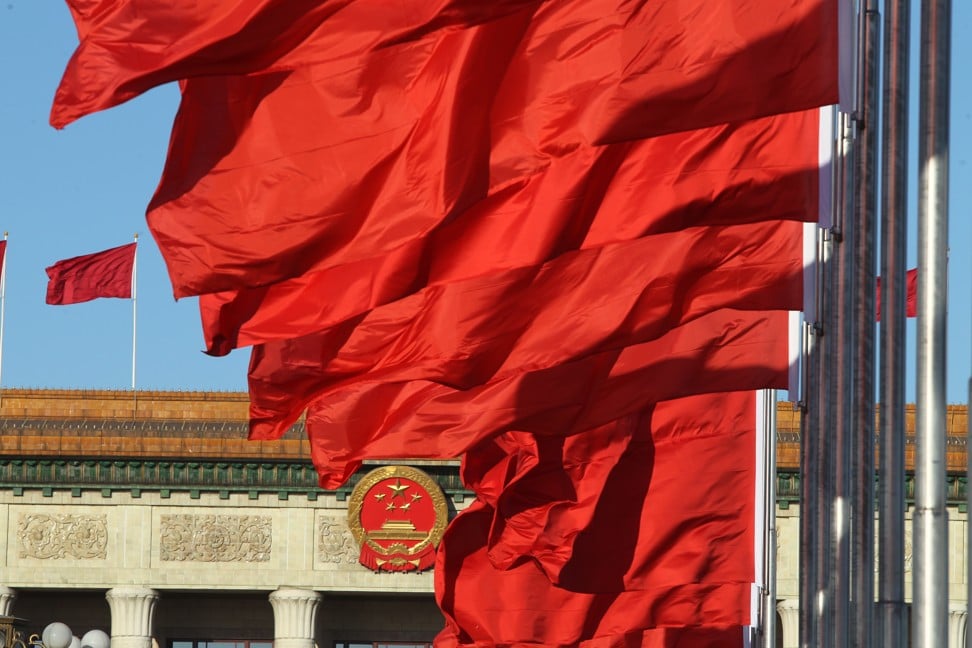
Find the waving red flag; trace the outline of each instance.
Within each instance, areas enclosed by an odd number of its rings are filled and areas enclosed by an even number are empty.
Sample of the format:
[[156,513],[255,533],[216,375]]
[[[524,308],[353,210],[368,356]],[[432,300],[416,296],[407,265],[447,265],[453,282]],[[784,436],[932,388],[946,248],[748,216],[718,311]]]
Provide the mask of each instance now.
[[629,144],[581,148],[554,160],[540,172],[497,191],[428,234],[381,255],[314,272],[266,287],[200,297],[206,348],[214,355],[227,354],[232,348],[304,335],[323,329],[427,286],[459,281],[487,273],[539,264],[568,252],[701,225],[723,225],[780,219],[815,221],[819,212],[820,176],[819,143],[821,114],[814,110],[663,136]]
[[131,243],[99,252],[71,258],[59,261],[45,269],[49,278],[46,300],[47,304],[56,305],[64,305],[84,302],[103,297],[132,298],[132,280],[137,243]]
[[272,0],[171,0],[149,3],[134,0],[68,0],[81,42],[69,61],[55,96],[50,123],[60,128],[85,115],[114,106],[162,84],[202,75],[247,74],[272,70],[284,70],[314,62],[353,60],[368,52],[419,39],[437,31],[486,22],[526,6],[537,5],[539,0],[499,0],[485,4],[477,0],[407,0],[390,5],[383,0]]
[[523,268],[429,288],[316,335],[269,343],[255,349],[250,370],[251,405],[264,421],[276,420],[275,430],[281,434],[310,401],[333,390],[379,376],[389,380],[434,379],[465,388],[511,372],[548,367],[586,353],[614,349],[656,338],[674,327],[721,308],[758,309],[799,309],[802,304],[803,257],[802,222],[783,221],[722,227],[703,227],[567,254],[537,268]]
[[[488,540],[489,558],[496,567],[506,569],[526,558],[536,561],[552,582],[576,591],[604,591],[623,582],[626,589],[636,588],[650,572],[651,556],[664,554],[669,537],[682,537],[681,567],[689,574],[718,573],[727,580],[754,580],[755,572],[753,553],[755,509],[756,406],[754,392],[730,392],[692,396],[662,402],[645,411],[569,437],[540,436],[523,432],[507,432],[471,448],[463,457],[462,482],[496,510]],[[610,544],[605,535],[627,528],[640,529],[636,549],[597,556],[597,544]],[[705,475],[685,469],[685,465],[705,465]],[[695,553],[690,546],[711,545],[710,552]],[[698,538],[698,532],[712,534],[707,540]]]
[[[463,462],[463,482],[477,492],[477,504],[458,517],[442,544],[437,570],[437,598],[448,621],[440,645],[491,644],[542,645],[615,645],[608,638],[661,635],[679,629],[696,640],[721,625],[722,645],[738,645],[751,618],[751,585],[756,579],[755,543],[756,499],[756,403],[752,391],[697,396],[671,401],[568,438],[542,437],[511,431],[468,450]],[[613,595],[629,602],[633,609],[612,605]],[[704,474],[684,467],[705,464]]]
[[[569,435],[599,426],[655,402],[698,393],[787,387],[789,361],[788,312],[717,311],[685,324],[652,341],[582,356],[547,368],[515,372],[470,388],[461,388],[442,380],[384,380],[379,376],[357,382],[311,404],[305,423],[314,461],[323,488],[338,488],[364,459],[398,457],[446,458],[459,456],[478,441],[511,429],[551,435]],[[266,438],[287,428],[261,420],[261,409],[251,405],[251,438]]]
[[[427,31],[418,40],[406,38],[345,58],[300,57],[305,44],[325,36],[317,34],[293,46],[294,66],[273,66],[258,75],[220,77],[201,61],[203,75],[189,79],[170,148],[170,159],[148,217],[169,269],[177,297],[268,285],[311,271],[381,256],[421,236],[495,190],[528,177],[578,147],[682,131],[832,103],[836,100],[836,34],[834,0],[795,1],[782,13],[774,0],[713,4],[699,0],[638,4],[608,0],[585,2],[553,0],[460,29]],[[185,35],[153,34],[177,24],[140,16],[137,34],[157,36],[147,43],[179,50]],[[112,24],[103,31],[115,45],[132,26]],[[226,37],[233,40],[235,23],[228,20]],[[193,77],[188,57],[182,76]],[[328,35],[352,38],[356,31]],[[202,50],[217,59],[217,50]]]
[[[917,284],[918,272],[917,267],[906,271],[905,302],[905,317],[910,318],[917,317]],[[881,321],[883,292],[881,288],[882,284],[880,275],[876,280],[876,321]]]
[[[743,648],[744,629],[739,623],[738,601],[750,595],[751,586],[746,582],[672,585],[642,590],[578,593],[554,586],[533,562],[524,562],[508,570],[497,569],[488,561],[485,542],[494,513],[489,506],[477,500],[451,522],[437,553],[435,597],[446,618],[446,625],[433,644],[438,648],[468,648],[503,645],[531,648],[613,648],[620,645],[659,648]],[[610,552],[610,544],[602,549]]]

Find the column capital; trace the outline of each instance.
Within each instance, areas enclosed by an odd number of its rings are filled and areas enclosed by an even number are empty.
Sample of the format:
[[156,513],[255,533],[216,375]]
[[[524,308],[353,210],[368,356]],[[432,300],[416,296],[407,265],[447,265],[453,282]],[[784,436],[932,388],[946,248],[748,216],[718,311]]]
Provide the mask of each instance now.
[[155,608],[160,594],[154,590],[146,587],[132,585],[123,585],[110,589],[106,594],[111,614],[111,638],[112,648],[152,648],[152,638]]
[[12,616],[11,612],[14,603],[17,597],[17,591],[14,589],[4,585],[0,585],[0,616]]
[[959,602],[949,601],[948,634],[948,644],[949,648],[965,648],[966,643],[967,621],[967,614],[968,610],[966,605]]
[[315,631],[317,611],[322,597],[320,593],[313,590],[297,588],[282,587],[270,593],[269,598],[274,614],[274,648],[315,648]]
[[776,610],[780,617],[780,628],[778,628],[778,633],[782,639],[782,644],[784,648],[799,648],[799,619],[800,603],[798,598],[778,600],[776,604]]

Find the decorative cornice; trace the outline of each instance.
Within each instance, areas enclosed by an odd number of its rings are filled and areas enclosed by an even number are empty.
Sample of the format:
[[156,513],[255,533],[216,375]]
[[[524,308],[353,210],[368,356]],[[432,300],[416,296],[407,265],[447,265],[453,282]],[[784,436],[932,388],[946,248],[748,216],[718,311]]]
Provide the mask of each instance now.
[[[790,504],[795,504],[799,502],[801,480],[798,472],[790,470],[777,470],[777,505],[784,509],[788,508]],[[947,505],[956,506],[963,512],[967,509],[967,479],[965,475],[951,474],[947,476]],[[913,503],[914,499],[915,479],[914,474],[908,473],[905,479],[905,496],[908,503]],[[875,479],[875,494],[878,486],[877,478]]]
[[[41,490],[44,496],[52,496],[54,492],[69,492],[77,498],[84,492],[99,492],[106,498],[117,492],[126,492],[137,498],[146,492],[159,492],[163,498],[174,492],[189,492],[191,497],[198,498],[203,493],[218,493],[221,498],[228,499],[231,494],[247,493],[252,500],[271,492],[284,501],[290,496],[304,496],[312,500],[325,493],[331,492],[344,501],[364,474],[375,467],[370,466],[356,474],[338,491],[327,491],[319,488],[316,470],[310,462],[276,461],[175,461],[171,460],[46,458],[28,459],[0,457],[0,490],[11,490],[16,497],[28,490]],[[473,493],[463,487],[455,464],[427,464],[423,462],[422,470],[433,478],[442,490],[459,503]]]

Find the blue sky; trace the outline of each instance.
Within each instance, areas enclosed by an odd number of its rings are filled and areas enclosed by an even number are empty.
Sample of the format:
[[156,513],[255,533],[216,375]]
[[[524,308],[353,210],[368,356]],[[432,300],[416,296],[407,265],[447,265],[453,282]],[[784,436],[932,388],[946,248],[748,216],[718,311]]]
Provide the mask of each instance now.
[[[137,385],[138,389],[244,390],[248,351],[238,351],[223,359],[203,355],[196,299],[174,300],[160,254],[145,225],[144,210],[160,176],[178,96],[176,87],[162,87],[124,105],[85,118],[58,132],[48,125],[47,118],[54,90],[77,40],[67,7],[61,0],[0,0],[0,217],[0,230],[9,231],[2,375],[3,387],[129,389],[132,381],[132,303],[127,300],[104,299],[78,305],[55,307],[44,304],[46,278],[44,268],[57,260],[127,243],[139,232],[137,315]],[[972,77],[964,68],[972,56],[972,43],[960,35],[972,33],[972,2],[953,2],[953,55],[950,220],[950,286],[948,402],[964,402],[972,363],[970,336],[972,329],[972,256],[967,251],[972,232],[969,217],[972,206]],[[917,194],[914,177],[910,195],[912,218],[909,265],[917,265],[914,217]],[[913,49],[912,82],[917,90],[917,49]],[[917,42],[919,0],[915,0],[914,35]],[[908,398],[914,399],[914,380],[908,377]],[[916,130],[913,125],[911,152],[917,153]],[[914,368],[913,345],[908,362]],[[913,341],[914,320],[908,324]],[[917,113],[917,97],[911,108]]]

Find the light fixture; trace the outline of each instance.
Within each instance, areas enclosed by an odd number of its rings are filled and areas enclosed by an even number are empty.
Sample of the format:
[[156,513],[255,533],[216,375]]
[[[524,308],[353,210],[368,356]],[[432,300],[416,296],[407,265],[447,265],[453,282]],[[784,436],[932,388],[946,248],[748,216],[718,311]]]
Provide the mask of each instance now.
[[110,648],[110,637],[104,631],[96,629],[86,633],[80,638],[74,636],[70,628],[62,622],[54,622],[45,627],[40,635],[32,634],[25,640],[20,630],[25,625],[25,621],[16,617],[0,616],[0,648]]

